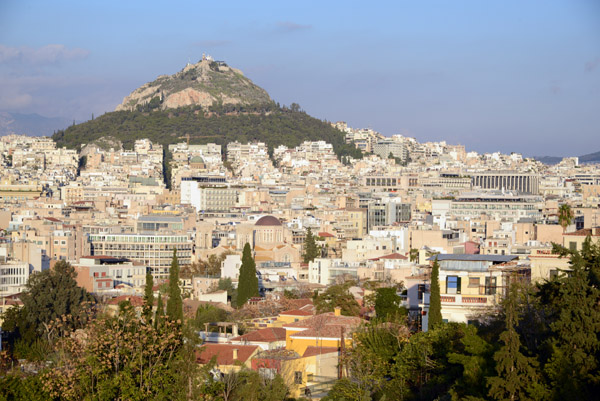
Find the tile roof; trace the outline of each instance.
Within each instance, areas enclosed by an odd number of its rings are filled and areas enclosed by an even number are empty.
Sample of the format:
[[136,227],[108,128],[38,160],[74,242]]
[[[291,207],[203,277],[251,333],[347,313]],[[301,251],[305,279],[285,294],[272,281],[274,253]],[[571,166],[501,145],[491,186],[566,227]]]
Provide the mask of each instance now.
[[575,236],[600,236],[600,228],[595,228],[595,232],[594,233],[594,229],[589,228],[589,229],[585,228],[573,232],[565,233],[562,235]]
[[331,353],[337,353],[339,352],[339,348],[335,347],[326,347],[308,346],[305,351],[302,357],[307,357]]
[[208,364],[212,358],[216,355],[216,361],[218,365],[234,365],[233,352],[237,348],[238,356],[237,360],[244,363],[260,348],[258,346],[250,345],[217,344],[205,344],[200,347],[200,352],[197,352],[197,363],[202,364]]
[[398,253],[394,253],[371,259],[369,260],[378,260],[382,259],[399,260],[405,260],[409,259],[405,256]]
[[303,316],[310,316],[314,314],[309,311],[298,309],[293,309],[295,310],[284,311],[286,312],[281,312],[280,315]]
[[[327,327],[333,327],[336,329],[331,333],[339,335],[340,331],[339,327],[344,327],[346,332],[348,332],[359,326],[363,322],[362,318],[349,316],[336,316],[332,311],[327,313],[320,314],[300,321],[286,324],[282,327],[292,329],[320,330],[322,332]],[[296,332],[294,335],[300,334]]]
[[259,342],[266,342],[285,341],[286,337],[286,329],[279,327],[271,327],[262,329],[239,336],[231,339],[230,341],[236,341]]

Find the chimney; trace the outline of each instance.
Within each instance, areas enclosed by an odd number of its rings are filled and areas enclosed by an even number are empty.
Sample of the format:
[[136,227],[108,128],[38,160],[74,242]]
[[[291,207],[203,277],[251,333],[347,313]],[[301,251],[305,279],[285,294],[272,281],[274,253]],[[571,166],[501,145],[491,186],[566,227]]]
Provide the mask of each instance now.
[[335,307],[334,310],[334,315],[337,316],[341,316],[341,307]]
[[238,349],[233,349],[233,359],[234,361],[238,359]]

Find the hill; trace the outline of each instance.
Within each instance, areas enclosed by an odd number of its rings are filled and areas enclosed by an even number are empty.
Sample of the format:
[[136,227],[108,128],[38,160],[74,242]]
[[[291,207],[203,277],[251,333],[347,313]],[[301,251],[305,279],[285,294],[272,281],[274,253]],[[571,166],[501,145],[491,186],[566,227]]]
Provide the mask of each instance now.
[[140,106],[149,105],[152,101],[154,106],[163,110],[189,106],[196,106],[209,107],[216,104],[229,105],[243,105],[266,104],[273,103],[266,91],[256,85],[239,70],[228,66],[225,62],[212,60],[203,56],[202,60],[195,64],[189,64],[178,73],[171,75],[161,75],[155,80],[145,84],[124,98],[123,102],[114,111],[135,110]]
[[82,144],[90,143],[102,137],[112,137],[122,142],[125,147],[131,147],[136,139],[148,138],[154,142],[167,145],[189,139],[191,144],[216,143],[222,145],[235,141],[246,143],[252,141],[263,141],[272,149],[280,145],[291,147],[297,146],[304,141],[314,141],[323,140],[332,144],[338,156],[349,155],[360,158],[363,154],[353,146],[345,143],[344,133],[334,128],[328,123],[312,117],[300,110],[300,105],[292,104],[289,108],[281,107],[271,100],[266,91],[257,86],[240,71],[227,65],[204,57],[198,64],[188,64],[182,71],[170,76],[164,75],[132,92],[116,109],[97,118],[56,132],[53,138],[60,146],[75,148]]
[[[580,163],[600,163],[600,152],[597,152],[579,156],[578,157]],[[539,161],[545,164],[551,165],[558,164],[564,157],[548,156],[534,156],[534,159]]]
[[582,163],[600,163],[600,151],[598,152],[592,153],[580,156],[579,157],[579,162]]
[[70,122],[66,118],[55,117],[51,118],[42,116],[38,114],[26,114],[6,112],[0,112],[0,136],[15,134],[19,135],[42,136],[47,136],[58,130],[68,126]]
[[345,143],[344,134],[328,123],[312,117],[300,110],[297,104],[290,108],[280,107],[272,103],[268,105],[244,106],[213,106],[207,110],[199,106],[167,110],[151,109],[149,105],[134,111],[119,111],[107,113],[93,120],[69,127],[65,130],[58,131],[53,137],[59,146],[76,148],[80,145],[92,142],[102,137],[110,136],[121,141],[125,147],[131,148],[136,139],[148,138],[154,142],[165,145],[185,141],[188,134],[191,144],[215,143],[223,145],[233,141],[245,143],[252,141],[263,141],[272,149],[282,144],[291,147],[296,146],[305,141],[323,140],[332,144],[338,156],[349,155],[359,158],[363,155],[353,146]]

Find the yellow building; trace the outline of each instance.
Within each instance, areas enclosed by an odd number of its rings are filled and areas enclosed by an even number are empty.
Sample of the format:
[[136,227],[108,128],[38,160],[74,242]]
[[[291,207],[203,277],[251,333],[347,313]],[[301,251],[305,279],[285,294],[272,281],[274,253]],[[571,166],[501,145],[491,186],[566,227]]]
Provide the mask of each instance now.
[[331,312],[317,315],[297,322],[287,324],[283,326],[286,330],[286,349],[294,351],[302,356],[309,346],[323,347],[340,347],[343,339],[346,347],[352,346],[352,332],[364,321],[360,318],[356,317],[341,316],[339,307],[335,312]]

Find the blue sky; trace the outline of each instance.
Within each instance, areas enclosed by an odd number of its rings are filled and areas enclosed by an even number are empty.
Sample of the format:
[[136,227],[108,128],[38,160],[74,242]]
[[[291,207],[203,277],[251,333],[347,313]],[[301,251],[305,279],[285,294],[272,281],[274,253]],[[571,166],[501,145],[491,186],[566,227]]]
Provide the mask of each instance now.
[[27,112],[85,120],[114,109],[130,91],[162,74],[172,74],[183,68],[188,59],[195,63],[204,52],[240,69],[281,104],[299,103],[310,115],[331,121],[344,120],[354,127],[371,127],[388,136],[399,133],[415,137],[420,141],[443,140],[482,152],[521,152],[527,155],[579,155],[600,150],[600,2],[595,0],[533,1],[421,1],[359,2],[345,1],[259,2],[178,1],[169,2],[137,1],[57,1],[0,0],[0,110]]

